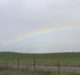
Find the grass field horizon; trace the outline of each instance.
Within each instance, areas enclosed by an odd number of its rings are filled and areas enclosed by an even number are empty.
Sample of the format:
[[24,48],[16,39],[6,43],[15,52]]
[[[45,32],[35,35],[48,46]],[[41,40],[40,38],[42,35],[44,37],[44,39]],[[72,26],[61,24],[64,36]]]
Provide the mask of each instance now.
[[40,53],[36,54],[38,53],[33,54],[35,53],[24,53],[10,52],[0,52],[0,62],[1,64],[5,64],[7,62],[10,64],[17,64],[17,60],[19,56],[20,64],[33,64],[33,60],[35,57],[36,61],[36,64],[41,64],[54,65],[58,64],[59,61],[61,65],[69,65],[78,66],[76,65],[80,66],[80,52],[72,52],[58,53],[41,53],[43,54]]

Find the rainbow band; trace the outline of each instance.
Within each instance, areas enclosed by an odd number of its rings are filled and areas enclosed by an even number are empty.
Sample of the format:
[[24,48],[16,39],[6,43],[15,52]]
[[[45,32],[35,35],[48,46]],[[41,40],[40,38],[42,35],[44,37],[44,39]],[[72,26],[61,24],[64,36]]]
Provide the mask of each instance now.
[[29,38],[35,36],[41,35],[46,33],[55,32],[62,32],[67,31],[80,30],[80,27],[76,27],[70,28],[71,27],[68,27],[64,28],[58,28],[52,29],[54,28],[50,29],[52,28],[48,29],[45,29],[41,30],[41,29],[37,31],[33,32],[26,32],[22,34],[18,35],[14,38],[13,37],[12,41],[9,41],[6,46],[10,46],[9,45],[20,41],[26,38]]

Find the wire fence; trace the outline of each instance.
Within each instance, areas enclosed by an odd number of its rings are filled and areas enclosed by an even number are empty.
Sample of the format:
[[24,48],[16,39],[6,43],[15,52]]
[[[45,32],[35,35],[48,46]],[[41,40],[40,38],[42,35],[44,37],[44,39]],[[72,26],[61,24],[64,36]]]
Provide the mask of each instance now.
[[33,58],[33,64],[20,64],[20,57],[18,56],[17,60],[17,64],[11,64],[7,62],[9,61],[6,61],[6,64],[0,64],[0,69],[11,70],[12,69],[16,69],[17,71],[17,75],[20,75],[20,71],[28,71],[26,70],[34,71],[34,73],[38,71],[42,71],[51,72],[57,72],[58,74],[59,75],[60,75],[61,72],[73,72],[80,73],[80,66],[76,66],[66,65],[61,65],[60,61],[58,61],[57,65],[52,65],[38,64],[36,62],[36,58]]

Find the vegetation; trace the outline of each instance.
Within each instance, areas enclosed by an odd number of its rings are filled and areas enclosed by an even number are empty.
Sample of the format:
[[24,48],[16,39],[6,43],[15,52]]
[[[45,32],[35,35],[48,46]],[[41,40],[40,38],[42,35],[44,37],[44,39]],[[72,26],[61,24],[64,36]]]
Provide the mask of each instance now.
[[52,72],[46,71],[48,72],[40,71],[35,72],[31,71],[20,71],[19,74],[17,70],[1,70],[0,73],[0,75],[78,75],[80,74],[73,73],[69,73],[63,72],[59,74],[56,72]]
[[[7,64],[5,65],[10,64],[19,64],[17,63],[22,64],[34,64],[35,65],[36,64],[51,65],[68,65],[79,66],[80,64],[80,59],[79,61],[80,57],[80,53],[56,53],[42,54],[26,54],[22,53],[8,52],[0,52],[0,64]],[[78,75],[80,74],[71,73],[61,72],[57,72],[43,71],[33,71],[23,70],[19,70],[19,68],[15,69],[9,69],[8,70],[7,65],[5,69],[0,67],[0,75]],[[35,61],[35,64],[34,63]]]
[[3,64],[8,63],[12,64],[10,63],[17,64],[17,60],[19,56],[20,64],[33,64],[33,58],[37,59],[36,60],[36,64],[44,64],[53,65],[57,65],[59,61],[61,65],[80,65],[80,53],[56,53],[42,54],[31,54],[17,53],[11,52],[13,53],[9,52],[0,52],[0,63],[5,63]]

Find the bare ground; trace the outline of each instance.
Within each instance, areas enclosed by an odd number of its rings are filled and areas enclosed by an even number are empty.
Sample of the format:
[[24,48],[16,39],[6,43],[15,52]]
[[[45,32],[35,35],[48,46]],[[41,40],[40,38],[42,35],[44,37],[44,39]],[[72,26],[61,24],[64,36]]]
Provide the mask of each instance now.
[[[58,71],[59,68],[61,72],[69,72],[80,73],[80,66],[72,66],[66,65],[68,66],[64,65],[57,65],[59,66],[55,65],[42,65],[39,64],[35,65],[35,70],[46,71]],[[10,69],[18,69],[18,68],[22,70],[34,70],[34,65],[32,64],[24,64],[26,65],[22,64],[19,64],[19,66],[16,64],[0,64],[0,68],[2,68],[7,69],[5,68]]]

